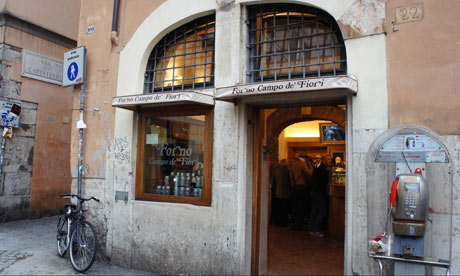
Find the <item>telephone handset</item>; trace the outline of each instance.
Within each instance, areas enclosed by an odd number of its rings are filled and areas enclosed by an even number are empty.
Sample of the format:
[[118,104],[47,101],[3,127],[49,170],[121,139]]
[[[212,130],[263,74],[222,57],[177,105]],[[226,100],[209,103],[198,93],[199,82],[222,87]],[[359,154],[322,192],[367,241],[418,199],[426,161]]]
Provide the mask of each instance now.
[[426,217],[428,213],[428,188],[420,169],[417,169],[414,174],[401,174],[396,177],[391,186],[390,203],[392,208],[393,226],[393,232],[398,235],[409,236],[424,236]]

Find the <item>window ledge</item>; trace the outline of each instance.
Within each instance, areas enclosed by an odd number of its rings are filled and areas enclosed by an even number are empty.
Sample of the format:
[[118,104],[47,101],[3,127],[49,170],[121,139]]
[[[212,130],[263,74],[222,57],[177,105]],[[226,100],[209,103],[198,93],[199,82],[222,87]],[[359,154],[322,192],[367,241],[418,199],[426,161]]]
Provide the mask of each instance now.
[[212,209],[212,206],[202,205],[197,205],[189,203],[166,202],[157,201],[145,200],[141,199],[137,199],[132,201],[134,205],[142,206],[155,207],[166,207],[170,208],[172,207],[182,209],[191,210],[195,210]]

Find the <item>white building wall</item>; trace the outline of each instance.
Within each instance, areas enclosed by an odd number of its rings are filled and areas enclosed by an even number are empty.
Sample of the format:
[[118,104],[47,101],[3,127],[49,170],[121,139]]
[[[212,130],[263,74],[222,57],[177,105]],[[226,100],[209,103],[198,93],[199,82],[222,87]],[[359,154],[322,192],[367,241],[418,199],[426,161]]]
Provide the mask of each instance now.
[[366,156],[369,147],[376,137],[388,128],[388,97],[386,71],[385,35],[381,34],[348,40],[346,42],[348,69],[349,74],[356,76],[358,80],[359,91],[357,96],[352,98],[352,135],[350,140],[352,144],[352,168],[347,170],[348,176],[347,199],[347,224],[349,228],[347,232],[346,243],[347,251],[352,253],[345,258],[349,262],[346,266],[347,274],[354,272],[369,274],[375,274],[375,262],[368,258],[367,245],[368,240],[367,233],[367,203],[365,166]]
[[[120,110],[116,112],[114,147],[108,154],[105,198],[109,203],[110,208],[104,215],[108,217],[107,252],[115,263],[166,273],[221,274],[250,274],[252,192],[251,128],[247,122],[250,117],[250,107],[216,100],[214,112],[212,203],[210,207],[202,207],[180,204],[138,201],[134,200],[137,132],[137,116],[131,111]],[[352,98],[352,138],[352,156],[348,187],[346,251],[345,261],[346,273],[369,273],[375,266],[367,256],[366,220],[364,161],[367,148],[376,136],[388,127],[385,45],[385,35],[375,35],[346,40],[349,73],[357,77],[359,85],[358,96]],[[154,46],[165,34],[186,22],[216,10],[216,53],[215,84],[216,88],[244,83],[246,63],[245,31],[241,5],[262,3],[262,1],[205,0],[201,1],[176,0],[165,2],[144,21],[120,54],[117,96],[143,93],[143,76],[149,54]],[[288,1],[292,3],[305,3],[324,9],[338,20],[355,1],[351,0],[340,0],[326,1],[314,0],[310,1]],[[129,202],[114,201],[116,191],[129,192]],[[120,149],[129,153],[129,158],[115,158]]]

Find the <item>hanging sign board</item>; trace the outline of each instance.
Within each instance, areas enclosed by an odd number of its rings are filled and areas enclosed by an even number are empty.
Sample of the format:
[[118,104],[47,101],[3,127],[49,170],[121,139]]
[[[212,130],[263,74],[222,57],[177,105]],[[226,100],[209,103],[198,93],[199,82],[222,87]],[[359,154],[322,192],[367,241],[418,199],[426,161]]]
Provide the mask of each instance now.
[[82,84],[85,80],[85,76],[86,50],[85,46],[81,46],[81,47],[73,49],[64,53],[63,68],[62,78],[63,78],[62,86],[64,87],[74,85]]
[[177,105],[182,104],[193,104],[214,105],[214,100],[213,96],[208,94],[196,92],[183,91],[181,92],[176,92],[156,93],[114,97],[112,101],[112,106],[122,108],[133,110],[137,109],[139,107],[144,107],[161,106],[173,104]]
[[0,100],[0,112],[1,116],[0,121],[0,125],[4,127],[13,127],[18,128],[19,126],[19,116],[21,112],[21,103],[17,102],[8,101]]
[[376,162],[401,162],[424,163],[445,163],[449,162],[446,150],[437,142],[427,135],[409,133],[407,134],[401,134],[394,136],[384,143],[380,150],[378,152],[376,158]]
[[356,95],[358,91],[358,83],[355,77],[349,76],[339,76],[337,77],[323,77],[319,78],[295,79],[287,81],[282,81],[266,82],[262,83],[220,88],[216,89],[216,99],[229,99],[243,97],[262,95],[288,93],[296,93],[310,91],[314,91],[336,89],[344,89],[350,92],[354,95]]

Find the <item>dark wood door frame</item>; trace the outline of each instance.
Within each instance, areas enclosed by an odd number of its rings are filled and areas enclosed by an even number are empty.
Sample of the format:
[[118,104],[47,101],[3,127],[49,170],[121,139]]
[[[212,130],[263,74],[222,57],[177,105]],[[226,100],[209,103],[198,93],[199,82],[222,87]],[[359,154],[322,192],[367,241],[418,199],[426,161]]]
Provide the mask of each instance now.
[[251,259],[251,275],[259,275],[259,260],[260,254],[259,250],[260,246],[260,209],[261,201],[260,203],[261,183],[261,168],[260,164],[262,160],[262,139],[264,131],[264,123],[260,115],[261,109],[255,107],[254,112],[254,140],[253,144],[254,148],[253,153],[253,175],[254,173],[253,182],[252,207],[252,236]]

